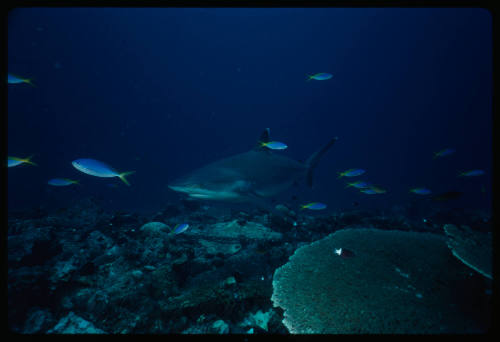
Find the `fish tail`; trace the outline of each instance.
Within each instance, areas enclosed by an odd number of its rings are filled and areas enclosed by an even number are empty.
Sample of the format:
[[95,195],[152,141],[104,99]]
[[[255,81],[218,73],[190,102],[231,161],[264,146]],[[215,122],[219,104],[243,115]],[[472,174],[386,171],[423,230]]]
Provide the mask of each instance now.
[[266,146],[264,145],[270,141],[269,137],[270,135],[270,130],[271,129],[267,128],[261,133],[261,135],[258,141],[257,140],[257,144],[255,147],[256,150],[261,150],[261,149]]
[[131,171],[127,172],[124,172],[118,175],[119,178],[128,186],[130,186],[130,184],[126,178],[125,177],[125,176],[135,173],[135,171]]
[[311,81],[309,80],[313,79],[314,75],[306,75],[307,79],[306,81]]
[[21,160],[25,163],[32,164],[30,165],[38,166],[37,164],[31,161],[31,158],[35,155],[30,155],[30,156],[23,159]]
[[23,79],[23,82],[28,84],[34,87],[36,87],[36,85],[31,81],[34,79]]
[[344,175],[342,172],[337,172],[339,176],[336,178],[338,179],[342,178]]
[[324,146],[318,151],[317,151],[310,156],[306,162],[307,170],[307,183],[309,187],[312,187],[313,172],[318,163],[320,159],[328,150],[338,139],[337,137],[336,137],[332,139]]

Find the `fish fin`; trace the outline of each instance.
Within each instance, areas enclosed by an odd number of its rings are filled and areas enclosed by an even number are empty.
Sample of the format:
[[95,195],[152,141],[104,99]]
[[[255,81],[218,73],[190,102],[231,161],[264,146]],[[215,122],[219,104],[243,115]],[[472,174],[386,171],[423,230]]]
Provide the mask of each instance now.
[[130,171],[128,172],[124,172],[119,174],[118,177],[128,186],[130,186],[130,184],[125,177],[125,176],[135,173],[135,171]]
[[31,158],[35,155],[30,155],[30,156],[23,159],[21,160],[24,162],[35,166],[39,166],[37,164],[31,161]]
[[310,156],[306,162],[307,170],[307,183],[309,187],[312,187],[313,173],[314,170],[318,163],[320,159],[328,150],[338,139],[338,137],[334,137],[336,138],[331,139],[328,143],[319,150],[314,153]]
[[270,141],[269,135],[270,137],[270,128],[266,128],[261,134],[261,135],[255,147],[255,149],[260,150],[265,150],[270,151],[268,150],[270,149],[266,148],[265,143],[271,142]]

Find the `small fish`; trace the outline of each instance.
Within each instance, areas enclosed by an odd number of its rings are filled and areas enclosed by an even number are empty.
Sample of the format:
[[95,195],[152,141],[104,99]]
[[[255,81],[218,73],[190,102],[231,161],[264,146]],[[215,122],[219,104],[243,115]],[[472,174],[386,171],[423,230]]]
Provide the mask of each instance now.
[[332,78],[333,75],[329,73],[316,73],[318,74],[311,75],[307,75],[308,79],[306,80],[309,81],[312,79],[317,80],[327,80],[331,78]]
[[414,188],[409,191],[411,192],[420,195],[427,195],[431,193],[431,190],[430,190],[426,188]]
[[433,159],[440,157],[448,156],[456,152],[455,149],[449,148],[447,148],[440,151],[434,153],[434,155]]
[[182,223],[184,224],[177,224],[172,231],[173,234],[178,234],[182,233],[188,229],[189,225],[186,223]]
[[360,192],[371,195],[376,194],[378,193],[372,189],[361,189]]
[[369,190],[371,190],[378,194],[386,193],[387,191],[387,190],[382,188],[379,186],[374,185],[370,185],[369,188]]
[[439,194],[435,195],[437,196],[432,197],[432,200],[437,201],[445,201],[455,199],[457,199],[463,195],[463,192],[455,191],[448,191],[450,192],[446,192]]
[[273,141],[269,142],[260,142],[260,146],[262,147],[266,147],[270,149],[277,150],[283,150],[287,148],[287,145],[281,142]]
[[335,253],[343,258],[349,258],[355,256],[355,253],[352,251],[348,249],[344,248],[338,248],[340,249],[335,249]]
[[464,177],[479,176],[484,175],[484,171],[483,170],[475,169],[476,170],[472,170],[460,173],[458,176],[459,177],[466,176]]
[[105,178],[114,177],[119,177],[126,185],[131,186],[125,177],[125,176],[130,175],[136,171],[132,171],[120,173],[116,171],[108,165],[102,162],[97,160],[84,158],[85,159],[78,159],[73,161],[72,164],[76,169],[84,173],[95,176],[100,177],[107,177]]
[[324,209],[328,206],[327,205],[319,202],[312,202],[307,204],[301,205],[301,209],[320,210]]
[[24,158],[20,158],[16,157],[8,156],[8,167],[12,167],[20,165],[26,163],[26,164],[30,164],[36,166],[38,165],[30,160],[33,156],[32,154],[31,156]]
[[362,189],[369,188],[371,185],[371,183],[363,181],[358,181],[351,183],[347,183],[347,186],[344,188],[353,187],[354,187],[358,189]]
[[338,178],[344,177],[351,177],[358,176],[365,173],[365,170],[361,169],[350,169],[343,172],[338,172],[339,175]]
[[32,79],[23,78],[18,76],[13,75],[9,73],[8,76],[8,84],[16,84],[25,83],[29,84],[34,87],[36,86],[32,83]]
[[48,182],[49,185],[58,186],[66,186],[74,184],[80,184],[78,180],[73,180],[65,178],[53,178],[55,179],[50,179]]

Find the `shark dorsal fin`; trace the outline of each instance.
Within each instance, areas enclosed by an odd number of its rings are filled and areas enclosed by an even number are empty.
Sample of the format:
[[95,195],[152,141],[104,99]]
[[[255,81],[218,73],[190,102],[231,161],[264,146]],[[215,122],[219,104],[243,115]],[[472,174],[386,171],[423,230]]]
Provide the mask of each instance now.
[[270,137],[270,130],[271,129],[267,128],[261,133],[261,135],[255,147],[256,150],[264,150],[268,151],[270,150],[266,148],[261,145],[262,142],[269,142],[270,140],[269,135]]

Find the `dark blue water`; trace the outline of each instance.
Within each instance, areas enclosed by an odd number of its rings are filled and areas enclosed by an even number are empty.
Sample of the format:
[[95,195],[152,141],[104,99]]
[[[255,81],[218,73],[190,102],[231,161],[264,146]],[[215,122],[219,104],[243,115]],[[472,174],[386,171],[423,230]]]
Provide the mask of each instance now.
[[[33,154],[38,167],[26,165],[7,169],[9,210],[21,210],[39,206],[57,207],[79,198],[95,196],[114,209],[152,212],[181,197],[167,188],[168,182],[206,163],[251,149],[265,127],[270,127],[272,139],[288,143],[288,149],[280,153],[302,161],[336,135],[340,139],[322,159],[316,171],[313,191],[302,185],[283,194],[279,201],[287,202],[294,193],[300,202],[321,201],[328,204],[328,210],[350,208],[355,201],[362,207],[388,207],[423,199],[408,192],[411,187],[426,186],[436,193],[452,190],[465,192],[463,197],[449,205],[467,208],[489,208],[491,200],[492,149],[492,57],[491,16],[485,9],[416,9],[204,9],[37,8],[13,10],[8,17],[8,72],[32,78],[37,88],[24,84],[8,86],[8,155],[22,157]],[[101,159],[121,172],[135,170],[128,188],[118,179],[96,178],[79,172],[70,163],[77,158]],[[368,170],[362,178],[386,188],[388,193],[371,196],[344,187],[346,182],[336,179],[338,171],[359,167]],[[46,184],[53,176],[79,179],[83,185],[56,189]],[[306,74],[328,72],[334,75],[331,80],[306,82]],[[459,171],[483,168],[485,176],[457,179]],[[433,161],[433,153],[449,146],[458,151],[451,156]]]

